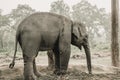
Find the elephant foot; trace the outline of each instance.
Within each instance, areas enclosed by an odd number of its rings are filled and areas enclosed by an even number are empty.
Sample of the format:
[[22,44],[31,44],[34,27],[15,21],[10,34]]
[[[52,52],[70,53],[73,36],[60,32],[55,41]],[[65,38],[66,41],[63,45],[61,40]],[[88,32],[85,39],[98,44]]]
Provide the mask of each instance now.
[[92,74],[91,70],[90,72],[89,70],[89,74]]
[[35,74],[37,77],[41,77],[41,76],[40,72],[35,72]]
[[56,75],[60,75],[60,71],[58,70],[54,70],[53,74],[54,73]]
[[54,73],[55,74],[59,76],[61,75],[65,75],[66,74],[66,70],[55,70]]
[[66,70],[62,70],[60,71],[61,75],[65,75],[67,73]]
[[37,77],[34,75],[27,75],[29,76],[25,76],[24,80],[37,80]]

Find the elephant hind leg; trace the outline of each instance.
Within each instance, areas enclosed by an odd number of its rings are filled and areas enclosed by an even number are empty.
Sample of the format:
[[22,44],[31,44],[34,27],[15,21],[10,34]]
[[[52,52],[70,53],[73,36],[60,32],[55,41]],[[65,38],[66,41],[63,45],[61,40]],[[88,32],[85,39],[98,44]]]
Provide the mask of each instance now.
[[54,70],[55,66],[55,64],[54,53],[51,49],[50,51],[47,51],[48,59],[48,65],[47,69],[50,70]]
[[37,40],[38,36],[33,36],[33,34],[29,33],[31,34],[27,34],[27,33],[23,35],[22,34],[21,40],[22,38],[22,42],[21,45],[22,43],[21,47],[23,52],[24,62],[24,72],[25,80],[36,80],[36,75],[34,73],[34,68],[33,70],[34,66],[33,67],[34,63],[33,63],[36,56],[37,56],[39,48],[39,40],[38,38]]
[[33,63],[34,57],[29,57],[23,54],[24,62],[24,80],[36,80],[37,79],[33,72]]
[[42,76],[41,75],[39,71],[37,69],[36,63],[34,58],[33,62],[33,66],[34,74],[38,77]]

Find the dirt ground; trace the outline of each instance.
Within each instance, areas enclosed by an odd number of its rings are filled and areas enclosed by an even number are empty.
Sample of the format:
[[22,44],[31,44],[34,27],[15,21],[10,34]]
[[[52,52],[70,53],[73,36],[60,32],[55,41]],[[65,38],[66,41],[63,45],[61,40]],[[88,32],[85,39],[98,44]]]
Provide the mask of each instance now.
[[[84,54],[77,55],[77,54],[71,56],[70,60],[69,65],[68,73],[64,76],[57,76],[51,73],[53,73],[53,72],[47,69],[47,63],[48,65],[47,56],[45,55],[39,55],[36,60],[38,68],[39,72],[40,70],[41,76],[38,80],[120,80],[120,69],[113,67],[111,65],[110,53],[95,53],[93,54],[92,55],[92,66],[93,74],[88,74],[87,68],[86,65],[86,59]],[[4,54],[0,54],[0,80],[23,80],[23,60],[21,55],[17,55],[16,61],[16,65],[15,65],[14,69],[10,69],[8,68],[10,61],[11,63],[12,58],[13,57],[5,53]]]

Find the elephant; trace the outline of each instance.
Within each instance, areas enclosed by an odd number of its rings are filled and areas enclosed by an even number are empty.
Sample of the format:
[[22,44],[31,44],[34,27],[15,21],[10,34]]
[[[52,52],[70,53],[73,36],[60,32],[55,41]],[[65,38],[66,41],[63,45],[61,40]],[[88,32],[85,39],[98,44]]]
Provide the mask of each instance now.
[[76,46],[80,49],[81,49],[81,45],[84,47],[87,59],[87,63],[89,72],[90,74],[92,72],[91,67],[91,60],[89,44],[88,40],[88,36],[86,32],[85,26],[81,23],[79,22],[75,22],[61,15],[55,14],[56,13],[44,12],[36,12],[27,17],[23,20],[21,22],[18,26],[16,33],[16,37],[15,48],[14,56],[12,62],[9,66],[9,68],[13,68],[15,64],[15,58],[17,50],[17,44],[19,43],[20,46],[22,50],[24,63],[24,80],[36,80],[37,78],[37,77],[41,76],[36,67],[36,64],[35,59],[37,56],[39,51],[46,51],[51,50],[54,52],[55,60],[55,67],[54,74],[58,75],[62,75],[66,74],[70,57],[71,49],[71,44]]
[[55,68],[55,59],[54,52],[52,50],[48,50],[47,52],[48,60],[48,65],[47,69],[50,70],[54,70]]

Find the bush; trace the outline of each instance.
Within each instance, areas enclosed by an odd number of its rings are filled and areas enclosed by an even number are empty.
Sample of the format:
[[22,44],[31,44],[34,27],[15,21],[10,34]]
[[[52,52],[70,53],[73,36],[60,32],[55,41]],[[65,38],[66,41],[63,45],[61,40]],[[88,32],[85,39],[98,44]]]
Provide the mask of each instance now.
[[93,49],[93,50],[98,51],[102,51],[100,50],[105,51],[110,51],[110,43],[98,43],[100,44],[96,44]]

